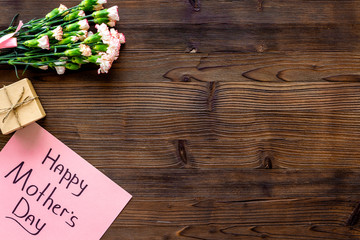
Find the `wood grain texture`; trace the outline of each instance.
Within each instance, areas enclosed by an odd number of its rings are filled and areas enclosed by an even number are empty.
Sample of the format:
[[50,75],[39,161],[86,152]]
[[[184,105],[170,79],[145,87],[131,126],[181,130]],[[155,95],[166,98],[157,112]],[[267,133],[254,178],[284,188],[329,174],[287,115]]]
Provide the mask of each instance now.
[[[296,51],[358,51],[360,47],[358,40],[359,26],[356,22],[359,17],[359,5],[357,0],[335,1],[331,0],[323,1],[309,1],[293,0],[284,2],[280,0],[274,1],[262,1],[260,9],[258,0],[232,1],[219,1],[213,0],[200,3],[196,10],[189,0],[143,1],[132,0],[134,1],[113,1],[120,6],[121,21],[119,27],[127,36],[128,42],[126,47],[129,51],[138,52],[183,52],[195,49],[199,52],[224,51],[256,52],[283,51],[291,52]],[[20,12],[21,18],[27,21],[35,17],[43,17],[51,9],[57,7],[59,3],[52,1],[7,1],[3,0],[1,5],[6,6],[7,14],[0,16],[1,28],[5,27],[10,22],[9,18]],[[61,1],[68,6],[75,6],[79,1]],[[32,5],[39,5],[48,6],[48,8],[40,8],[34,11]]]
[[[349,225],[349,219],[353,218],[353,213],[357,210],[359,195],[359,186],[356,182],[359,178],[359,172],[346,170],[267,170],[263,169],[253,170],[191,170],[187,169],[171,170],[137,170],[136,176],[120,173],[112,169],[106,169],[105,173],[120,184],[135,192],[135,198],[106,235],[111,239],[131,239],[131,232],[141,232],[139,239],[241,239],[248,237],[252,239],[262,238],[277,239],[355,239],[359,238],[359,227]],[[147,179],[147,185],[140,187],[135,182]],[[147,226],[151,226],[155,230],[146,233]],[[197,182],[196,188],[193,188],[192,182]]]
[[[135,196],[101,240],[130,240],[251,239],[341,240],[360,239],[360,172],[359,165],[360,123],[359,0],[288,1],[246,0],[239,1],[159,0],[109,1],[108,6],[118,5],[121,20],[117,27],[127,38],[119,58],[107,75],[97,75],[95,66],[86,66],[76,72],[69,71],[60,77],[52,71],[28,69],[24,76],[31,79],[47,113],[47,117],[38,123]],[[17,12],[24,21],[43,16],[60,3],[55,1],[21,0],[1,0],[0,28],[5,28]],[[0,66],[1,84],[7,84],[17,81],[12,67]],[[61,2],[69,7],[79,3],[74,0],[66,0]],[[11,136],[0,136],[1,149]]]
[[[95,66],[84,66],[81,72],[70,72],[65,73],[66,78],[61,79],[61,84],[89,84],[88,77],[93,78],[92,84],[100,84],[104,81],[114,83],[155,82],[255,82],[360,82],[360,55],[348,52],[325,52],[283,53],[279,52],[267,53],[220,53],[216,52],[204,53],[138,53],[128,52],[126,45],[118,60],[114,64],[112,70],[108,75],[97,75]],[[51,71],[44,71],[32,69],[24,74],[28,77],[41,82],[56,82],[60,78]],[[0,73],[4,78],[4,83],[11,83],[17,79],[11,66],[0,66]]]

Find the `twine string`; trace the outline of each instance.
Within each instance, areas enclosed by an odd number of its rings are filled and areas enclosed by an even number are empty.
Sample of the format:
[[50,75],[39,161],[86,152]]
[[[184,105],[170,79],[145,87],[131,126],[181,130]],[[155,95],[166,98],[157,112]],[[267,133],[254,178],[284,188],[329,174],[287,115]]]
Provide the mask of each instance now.
[[0,109],[0,114],[6,113],[2,120],[2,123],[6,123],[5,122],[11,113],[12,112],[13,112],[17,122],[20,127],[22,127],[21,123],[20,122],[18,114],[16,110],[18,108],[27,104],[38,98],[37,96],[33,97],[27,96],[22,102],[21,99],[23,98],[25,90],[24,87],[23,87],[21,92],[15,103],[12,103],[10,97],[6,88],[6,86],[3,87],[3,88],[8,99],[11,105],[10,107]]

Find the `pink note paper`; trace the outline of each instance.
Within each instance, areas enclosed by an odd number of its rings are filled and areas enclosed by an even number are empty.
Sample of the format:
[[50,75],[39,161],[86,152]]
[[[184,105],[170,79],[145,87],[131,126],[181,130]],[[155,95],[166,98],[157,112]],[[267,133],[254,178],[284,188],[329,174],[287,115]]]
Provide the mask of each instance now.
[[40,126],[34,123],[16,132],[0,153],[0,239],[23,240],[45,240],[100,239],[107,229],[132,197],[132,196]]

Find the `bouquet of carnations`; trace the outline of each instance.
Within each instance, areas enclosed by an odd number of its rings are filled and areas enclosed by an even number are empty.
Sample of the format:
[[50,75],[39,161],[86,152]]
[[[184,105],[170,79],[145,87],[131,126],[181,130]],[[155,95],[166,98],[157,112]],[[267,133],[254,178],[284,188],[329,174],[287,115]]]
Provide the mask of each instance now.
[[[0,32],[0,64],[8,64],[13,65],[16,70],[16,65],[25,65],[25,70],[30,66],[44,70],[50,68],[55,69],[58,74],[63,74],[65,69],[76,70],[80,68],[82,64],[92,63],[99,66],[98,73],[107,73],[111,67],[114,60],[118,59],[121,44],[125,44],[125,36],[113,28],[119,19],[117,5],[104,10],[103,4],[105,4],[107,0],[83,0],[79,5],[69,8],[61,4],[50,12],[44,18],[38,19],[33,19],[26,23],[20,21],[17,27],[11,23],[9,28]],[[95,26],[96,33],[89,31],[91,23]]]

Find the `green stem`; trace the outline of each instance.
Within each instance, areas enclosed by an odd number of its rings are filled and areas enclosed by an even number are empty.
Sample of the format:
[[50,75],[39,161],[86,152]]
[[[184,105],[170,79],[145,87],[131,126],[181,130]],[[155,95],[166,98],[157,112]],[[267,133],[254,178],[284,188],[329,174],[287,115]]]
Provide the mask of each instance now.
[[74,43],[69,45],[70,44],[62,45],[54,45],[50,46],[51,49],[60,48],[72,48],[80,45],[82,42],[76,42],[78,43]]
[[14,56],[17,56],[17,53],[14,52],[0,56],[0,60],[2,58],[6,58]]
[[[57,17],[62,16],[63,12],[59,13],[51,18],[50,18],[46,20],[50,21],[57,18]],[[80,5],[76,5],[76,6],[68,8],[66,11],[70,12],[70,10],[77,9],[79,6]]]
[[0,36],[3,35],[5,35],[9,33],[12,28],[13,27],[10,27],[4,30],[0,31]]
[[[79,21],[85,19],[92,17],[91,13],[90,15],[85,15],[87,16],[77,18],[70,21],[64,22],[64,23],[60,25],[62,27],[66,25],[74,23]],[[90,21],[89,19],[88,21]]]
[[52,56],[65,56],[65,54],[63,53],[50,53],[48,54],[38,55],[23,57],[17,58],[17,60],[25,60],[34,58],[38,58]]

